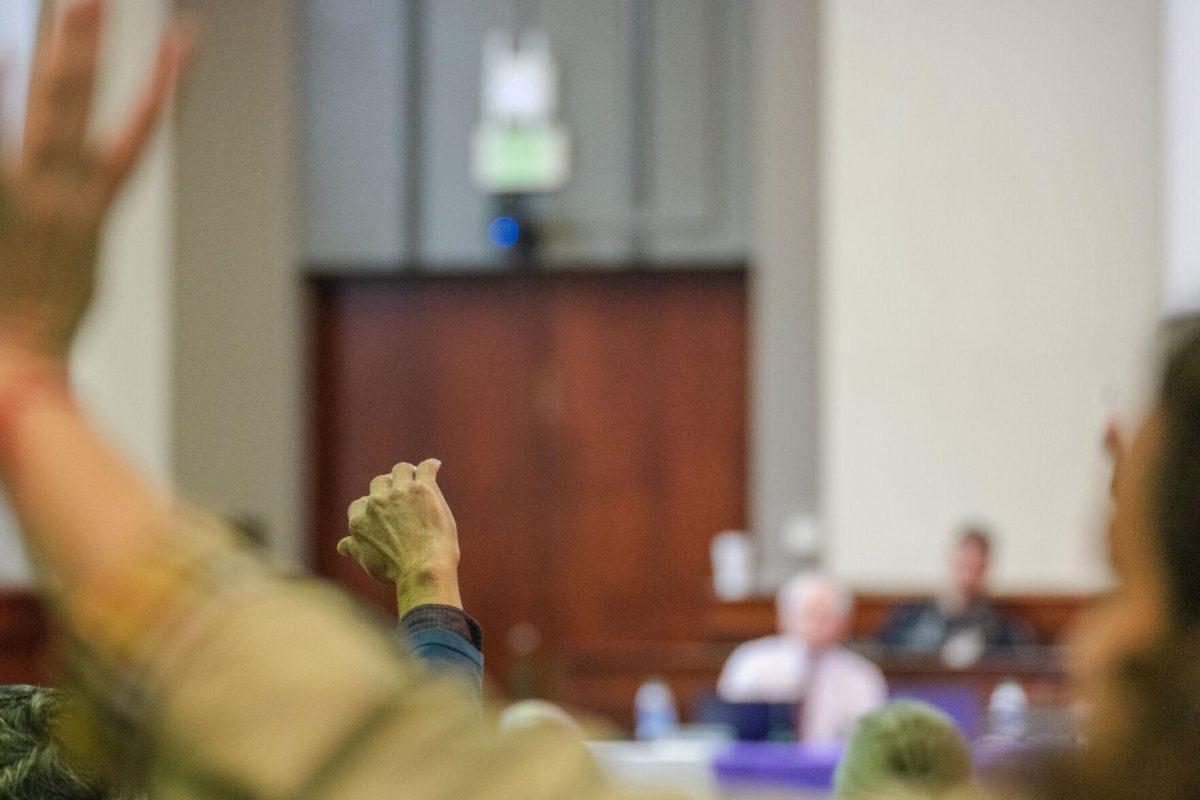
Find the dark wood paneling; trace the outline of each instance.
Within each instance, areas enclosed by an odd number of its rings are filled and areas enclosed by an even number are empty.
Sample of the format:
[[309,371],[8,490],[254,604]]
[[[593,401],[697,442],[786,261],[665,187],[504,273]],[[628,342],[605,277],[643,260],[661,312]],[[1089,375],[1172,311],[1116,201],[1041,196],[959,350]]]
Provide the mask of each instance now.
[[[708,602],[708,542],[717,531],[744,526],[746,335],[744,272],[716,271],[375,279],[326,279],[312,282],[313,512],[316,568],[387,611],[393,602],[386,588],[374,585],[332,549],[345,528],[345,505],[364,492],[369,479],[398,460],[437,456],[444,461],[442,484],[460,527],[464,602],[487,630],[489,670],[503,687],[546,690],[564,651],[577,644],[691,638]],[[526,661],[509,648],[513,629],[540,636],[542,648]]]
[[338,557],[332,546],[345,533],[346,505],[366,492],[370,479],[399,461],[438,456],[445,465],[440,481],[458,520],[464,557],[462,572],[465,599],[471,609],[486,609],[492,631],[507,629],[533,601],[534,537],[542,524],[537,514],[538,418],[530,412],[529,389],[537,380],[538,348],[543,339],[530,297],[518,288],[494,285],[485,292],[473,284],[452,282],[433,286],[385,287],[375,283],[349,282],[322,293],[318,315],[317,470],[315,560],[316,568],[389,613],[395,602],[388,588],[371,582],[352,561]]
[[[1079,595],[1003,595],[996,598],[996,605],[1002,613],[1024,622],[1034,631],[1038,644],[1049,645],[1061,644],[1072,621],[1095,598]],[[775,602],[773,598],[755,598],[744,601],[731,603],[713,601],[707,608],[705,629],[706,635],[712,641],[738,642],[766,635],[774,631],[776,624]],[[856,596],[851,626],[851,638],[867,639],[876,635],[897,606],[922,599],[918,596],[907,594],[860,594]]]
[[[661,676],[669,682],[686,714],[703,694],[714,691],[723,663],[738,643],[775,633],[776,619],[774,598],[756,598],[739,602],[711,601],[692,631],[692,641],[663,641],[579,643],[567,650],[561,676],[561,696],[567,702],[603,715],[626,729],[632,724],[631,701],[638,686],[650,676]],[[864,594],[856,597],[851,637],[863,644],[866,653],[878,662],[892,686],[954,684],[972,686],[984,703],[998,681],[1020,679],[1034,702],[1043,705],[1062,704],[1068,683],[1057,653],[1049,649],[991,660],[966,670],[949,669],[935,659],[897,656],[873,649],[868,645],[895,607],[919,598],[909,594]],[[1093,598],[1074,595],[1007,595],[996,598],[1001,611],[1025,622],[1037,633],[1039,643],[1047,646],[1061,643],[1072,620]]]
[[50,641],[47,620],[37,595],[26,589],[13,587],[0,589],[0,684],[46,684],[51,678],[50,659]]
[[[633,725],[632,699],[641,683],[653,675],[666,680],[673,690],[684,718],[688,720],[700,697],[715,690],[720,671],[736,644],[732,642],[646,642],[638,643],[603,643],[574,646],[567,654],[560,696],[565,703],[600,715],[628,731]],[[933,659],[871,653],[893,690],[941,685],[967,686],[975,692],[981,707],[985,707],[992,691],[1001,681],[1016,680],[1022,684],[1035,707],[1065,706],[1068,694],[1068,681],[1058,654],[1047,649],[1034,652],[989,659],[967,669],[952,669]]]
[[562,402],[555,448],[558,468],[550,473],[556,567],[547,570],[552,599],[562,618],[556,630],[569,641],[626,640],[691,637],[696,613],[708,602],[708,543],[715,532],[744,524],[745,422],[745,334],[740,282],[724,278],[668,278],[657,276],[625,282],[596,282],[585,289],[555,293],[552,324],[553,362]]

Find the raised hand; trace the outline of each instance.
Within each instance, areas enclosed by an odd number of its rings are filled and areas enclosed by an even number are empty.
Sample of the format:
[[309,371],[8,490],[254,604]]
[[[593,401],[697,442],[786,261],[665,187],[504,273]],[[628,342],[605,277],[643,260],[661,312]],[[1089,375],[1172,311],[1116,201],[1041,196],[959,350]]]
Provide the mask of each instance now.
[[348,509],[350,535],[338,542],[338,553],[354,558],[374,580],[396,585],[400,615],[422,603],[439,603],[461,607],[457,576],[460,555],[455,521],[436,481],[441,464],[434,458],[415,466],[406,462],[397,464],[390,474],[378,476],[371,481],[369,494],[354,501]]
[[163,36],[153,74],[120,133],[107,142],[95,142],[89,137],[104,1],[100,0],[71,0],[53,21],[39,43],[31,77],[23,147],[0,167],[0,347],[61,359],[92,297],[99,232],[113,201],[138,162],[172,94],[192,48],[192,35],[183,27],[173,27]]

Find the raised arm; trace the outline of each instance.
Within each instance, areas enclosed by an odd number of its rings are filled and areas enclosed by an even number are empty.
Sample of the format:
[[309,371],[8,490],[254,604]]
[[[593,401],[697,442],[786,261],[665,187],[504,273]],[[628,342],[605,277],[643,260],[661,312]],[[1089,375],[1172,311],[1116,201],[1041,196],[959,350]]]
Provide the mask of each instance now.
[[173,27],[163,37],[153,75],[120,134],[106,142],[95,142],[89,132],[103,8],[101,0],[79,0],[65,6],[40,41],[31,78],[23,149],[9,158],[0,177],[0,475],[20,521],[28,548],[45,582],[68,592],[108,592],[133,553],[165,526],[167,504],[100,439],[71,400],[65,377],[64,359],[92,296],[99,236],[110,206],[133,171],[172,95],[191,48],[189,33]]
[[395,586],[399,617],[422,604],[442,604],[462,608],[457,572],[460,556],[456,523],[437,483],[440,461],[429,458],[416,467],[406,462],[398,463],[389,474],[378,476],[371,481],[368,495],[355,500],[348,509],[350,535],[338,542],[338,553],[353,557],[373,579]]
[[478,699],[482,693],[482,632],[477,622],[463,611],[457,572],[460,554],[455,520],[436,481],[441,462],[430,458],[415,467],[407,461],[396,465],[389,474],[377,476],[371,483],[369,494],[353,502],[348,509],[350,535],[339,541],[338,552],[354,558],[373,579],[395,586],[400,629],[415,655],[436,669],[447,670],[466,678]]
[[[0,177],[0,477],[22,522],[22,531],[45,586],[78,646],[66,667],[84,713],[63,722],[72,740],[109,767],[130,770],[140,795],[180,798],[243,797],[377,798],[397,796],[595,798],[608,795],[588,753],[575,743],[533,732],[501,741],[489,735],[452,681],[436,681],[395,654],[395,648],[337,592],[312,582],[282,580],[233,548],[217,525],[199,523],[192,528],[101,440],[71,401],[62,362],[92,292],[98,238],[107,210],[137,161],[176,83],[190,46],[187,34],[173,30],[166,35],[151,84],[121,137],[98,146],[87,138],[102,6],[101,0],[80,0],[67,6],[40,47],[30,97],[25,148]],[[388,490],[423,499],[405,508],[432,515],[416,518],[432,535],[409,570],[394,573],[400,604],[457,603],[457,583],[437,579],[458,551],[441,514],[433,466],[392,477]]]

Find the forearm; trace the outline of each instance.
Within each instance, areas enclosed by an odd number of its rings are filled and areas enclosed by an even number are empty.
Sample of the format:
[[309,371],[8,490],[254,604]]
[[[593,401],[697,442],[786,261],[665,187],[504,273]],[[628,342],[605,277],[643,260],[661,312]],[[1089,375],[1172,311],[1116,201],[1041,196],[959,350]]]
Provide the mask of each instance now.
[[398,617],[403,618],[411,611],[422,605],[441,605],[452,606],[461,610],[463,606],[459,589],[456,565],[447,565],[398,579],[396,583],[397,607]]
[[40,40],[29,78],[23,140],[19,153],[5,154],[0,174],[0,478],[21,521],[28,546],[45,584],[69,592],[101,590],[120,586],[119,573],[161,531],[168,517],[166,504],[99,437],[72,402],[58,373],[96,286],[95,262],[102,229],[113,201],[139,161],[191,51],[191,33],[175,27],[164,36],[148,87],[115,137],[92,137],[91,100],[96,82],[104,4],[101,0],[75,0],[58,8]]
[[168,504],[101,438],[70,395],[64,380],[53,368],[32,358],[0,353],[0,477],[21,524],[22,533],[40,576],[51,586],[72,596],[79,594],[106,596],[119,586],[123,571],[139,554],[151,548],[170,526]]

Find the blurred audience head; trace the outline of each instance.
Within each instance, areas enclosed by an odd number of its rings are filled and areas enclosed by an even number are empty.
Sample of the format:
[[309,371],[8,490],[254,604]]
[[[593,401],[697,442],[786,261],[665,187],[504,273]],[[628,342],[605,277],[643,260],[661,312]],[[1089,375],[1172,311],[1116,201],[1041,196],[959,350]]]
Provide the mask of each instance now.
[[973,524],[965,527],[957,538],[953,552],[951,565],[954,591],[957,599],[964,602],[986,596],[988,592],[988,576],[990,568],[992,548],[992,540],[990,534],[981,525]]
[[853,607],[853,597],[847,589],[829,576],[815,572],[807,572],[794,577],[781,588],[777,598],[778,623],[781,633],[799,640],[812,650],[820,651],[838,645],[848,633],[850,613]]
[[969,749],[951,720],[941,712],[925,704],[909,701],[895,701],[878,711],[865,716],[858,722],[835,774],[834,800],[881,800],[895,798],[943,798],[962,791],[971,782],[972,770]]
[[528,699],[512,703],[500,714],[497,725],[500,733],[511,733],[532,728],[547,726],[576,738],[583,739],[585,735],[584,729],[575,718],[559,706],[541,699]]
[[1046,794],[1050,797],[1128,798],[1145,797],[1168,800],[1200,797],[1200,766],[1194,754],[1200,749],[1200,591],[1200,333],[1193,328],[1173,349],[1165,367],[1157,401],[1128,444],[1114,426],[1105,440],[1114,461],[1112,503],[1107,534],[1110,557],[1117,580],[1114,590],[1078,624],[1072,647],[1072,666],[1079,686],[1089,702],[1089,746],[1081,763],[1053,769]]
[[56,690],[24,685],[0,685],[0,798],[37,798],[41,800],[98,800],[115,797],[98,782],[71,764],[53,735],[52,730],[61,713],[61,702]]
[[1075,664],[1087,687],[1112,700],[1104,691],[1131,659],[1169,641],[1200,632],[1200,328],[1183,339],[1168,358],[1156,404],[1128,443],[1117,429],[1110,429],[1106,443],[1114,461],[1112,503],[1107,533],[1109,553],[1118,586],[1082,624],[1076,638]]

